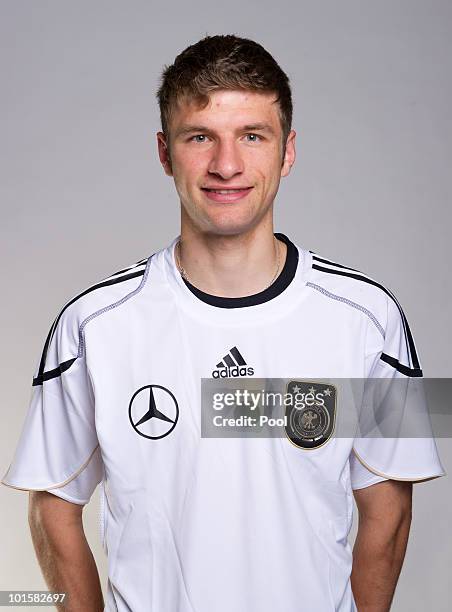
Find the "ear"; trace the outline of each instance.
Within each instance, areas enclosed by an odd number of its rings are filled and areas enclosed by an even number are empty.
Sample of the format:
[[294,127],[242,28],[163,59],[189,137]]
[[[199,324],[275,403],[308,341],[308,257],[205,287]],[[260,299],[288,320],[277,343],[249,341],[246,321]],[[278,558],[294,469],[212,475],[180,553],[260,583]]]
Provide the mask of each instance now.
[[169,176],[173,176],[170,156],[169,151],[166,140],[166,138],[163,132],[158,132],[157,135],[158,152],[160,161],[166,174]]
[[285,153],[282,166],[281,173],[282,178],[286,176],[290,173],[291,168],[295,161],[296,156],[295,145],[296,132],[293,130],[291,130],[286,140]]

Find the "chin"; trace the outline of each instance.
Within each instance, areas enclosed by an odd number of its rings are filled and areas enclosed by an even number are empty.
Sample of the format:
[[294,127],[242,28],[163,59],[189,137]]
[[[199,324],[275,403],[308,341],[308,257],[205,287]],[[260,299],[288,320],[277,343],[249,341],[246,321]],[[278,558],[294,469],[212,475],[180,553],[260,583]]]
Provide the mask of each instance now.
[[242,203],[215,205],[206,207],[204,203],[200,203],[196,206],[185,207],[185,214],[191,219],[191,224],[203,233],[221,236],[229,236],[243,234],[257,227],[263,220],[271,206],[264,207],[256,206],[251,202],[240,202]]
[[233,218],[230,215],[226,218],[218,219],[219,218],[214,219],[210,218],[206,228],[207,233],[226,236],[231,235],[236,235],[245,233],[258,225],[260,218]]

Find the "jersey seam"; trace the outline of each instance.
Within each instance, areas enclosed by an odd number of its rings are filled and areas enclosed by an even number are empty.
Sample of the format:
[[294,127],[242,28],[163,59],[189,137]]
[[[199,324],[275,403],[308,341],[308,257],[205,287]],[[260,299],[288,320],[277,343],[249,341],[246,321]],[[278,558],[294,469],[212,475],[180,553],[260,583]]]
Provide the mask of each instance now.
[[79,342],[77,358],[83,357],[85,353],[85,328],[88,323],[106,312],[118,307],[140,292],[146,284],[152,258],[152,254],[148,260],[140,284],[133,290],[115,302],[101,308],[87,316],[81,323],[79,327]]
[[[44,381],[55,377],[59,374],[60,375],[71,367],[79,358],[84,356],[84,327],[90,320],[105,311],[120,305],[142,289],[145,283],[153,254],[147,258],[145,269],[143,270],[141,282],[135,289],[124,296],[119,300],[102,308],[87,316],[78,327],[78,335],[79,341],[77,349],[77,354],[69,359],[59,364],[51,370],[40,372],[40,367],[38,367],[38,372],[37,376],[33,378],[32,386],[42,385]],[[70,301],[63,308],[53,323],[49,334],[52,342],[54,330],[57,325],[57,321],[68,305],[72,305]],[[124,271],[131,270],[135,267],[142,265],[143,261],[141,261],[108,277],[103,282]],[[55,374],[52,376],[47,376],[50,374]],[[81,298],[83,294],[78,296]]]
[[385,333],[384,329],[374,314],[370,310],[359,304],[349,299],[339,295],[333,293],[327,290],[321,286],[311,282],[307,282],[306,285],[318,291],[327,297],[346,304],[356,309],[366,315],[374,324],[384,339],[385,337]]

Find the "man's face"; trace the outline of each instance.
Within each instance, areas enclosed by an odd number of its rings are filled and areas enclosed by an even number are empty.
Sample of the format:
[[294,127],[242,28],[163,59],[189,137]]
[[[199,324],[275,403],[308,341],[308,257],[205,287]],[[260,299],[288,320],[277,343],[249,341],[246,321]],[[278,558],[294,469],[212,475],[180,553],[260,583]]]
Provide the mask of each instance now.
[[182,224],[190,224],[199,231],[223,235],[242,233],[271,218],[273,201],[277,193],[281,177],[288,174],[295,158],[295,131],[291,132],[287,138],[284,160],[282,156],[282,131],[278,107],[273,94],[234,90],[220,90],[211,93],[208,106],[201,110],[195,103],[186,101],[179,103],[172,113],[169,129],[169,158],[164,136],[160,131],[158,135],[159,156],[166,173],[174,178],[175,184],[182,206]]

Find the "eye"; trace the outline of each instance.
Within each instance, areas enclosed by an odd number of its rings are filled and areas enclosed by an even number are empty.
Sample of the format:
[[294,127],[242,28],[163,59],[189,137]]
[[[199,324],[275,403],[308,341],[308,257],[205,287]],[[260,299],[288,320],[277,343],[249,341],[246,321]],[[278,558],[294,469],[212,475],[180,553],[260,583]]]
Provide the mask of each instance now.
[[198,134],[193,136],[192,136],[190,140],[200,143],[206,142],[207,137],[203,134]]
[[258,141],[262,138],[258,135],[253,133],[249,133],[245,136],[247,137],[249,142],[260,142]]

